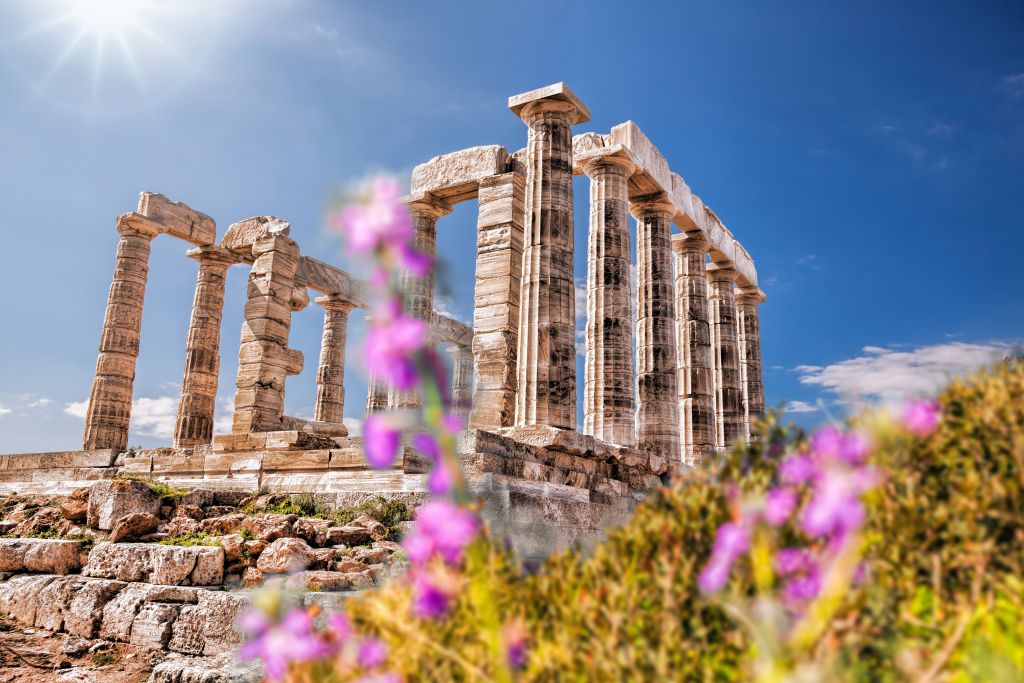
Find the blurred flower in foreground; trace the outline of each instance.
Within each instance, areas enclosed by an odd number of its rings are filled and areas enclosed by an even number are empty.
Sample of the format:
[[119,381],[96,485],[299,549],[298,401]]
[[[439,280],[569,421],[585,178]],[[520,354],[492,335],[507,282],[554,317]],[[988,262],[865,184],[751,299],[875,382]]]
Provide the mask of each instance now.
[[313,631],[313,619],[306,610],[299,608],[287,612],[279,622],[275,623],[264,612],[252,611],[243,616],[242,629],[255,637],[243,644],[238,653],[242,660],[260,659],[263,664],[266,677],[270,680],[274,681],[283,679],[287,673],[290,662],[305,662],[322,658],[330,653],[330,649],[321,637]]
[[924,400],[912,400],[907,402],[902,416],[901,423],[908,431],[920,437],[926,437],[937,429],[941,416],[941,410],[937,402]]

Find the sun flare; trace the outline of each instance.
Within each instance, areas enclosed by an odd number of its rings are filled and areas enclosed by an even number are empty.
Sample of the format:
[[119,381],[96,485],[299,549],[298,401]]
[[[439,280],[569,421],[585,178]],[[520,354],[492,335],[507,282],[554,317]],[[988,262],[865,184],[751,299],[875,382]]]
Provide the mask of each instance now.
[[69,10],[74,20],[86,31],[99,34],[120,34],[138,24],[142,16],[145,4],[144,0],[71,0]]

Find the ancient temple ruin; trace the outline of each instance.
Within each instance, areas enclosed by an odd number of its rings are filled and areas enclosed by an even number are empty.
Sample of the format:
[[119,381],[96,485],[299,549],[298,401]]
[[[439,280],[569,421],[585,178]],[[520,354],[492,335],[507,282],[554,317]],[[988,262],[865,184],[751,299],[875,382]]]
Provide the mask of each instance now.
[[[650,486],[740,439],[756,438],[757,419],[765,412],[757,308],[764,299],[750,255],[632,121],[605,132],[572,133],[589,120],[589,109],[562,83],[510,97],[508,108],[526,124],[527,147],[512,153],[494,144],[444,154],[414,168],[408,202],[419,250],[433,254],[436,232],[456,202],[478,200],[476,275],[473,328],[435,313],[432,278],[403,277],[410,313],[430,322],[434,341],[452,345],[454,401],[467,413],[469,427],[458,444],[472,487],[488,500],[488,514],[513,528],[540,523],[561,544],[623,516]],[[362,459],[360,438],[348,436],[343,423],[346,330],[350,311],[370,305],[367,285],[340,269],[302,254],[287,222],[268,215],[234,222],[219,240],[213,218],[159,194],[144,192],[136,211],[117,217],[119,240],[81,452],[0,456],[0,482],[6,489],[58,491],[123,473],[213,487],[312,493],[335,501],[374,493],[419,498],[426,493],[426,463],[409,449],[391,471],[372,471]],[[151,241],[162,234],[184,240],[198,269],[174,442],[169,448],[126,453]],[[229,267],[249,268],[231,434],[213,434],[226,275]],[[284,415],[285,381],[305,366],[302,353],[288,346],[292,314],[310,305],[312,289],[324,318],[314,418],[310,421]],[[590,179],[585,370],[577,382],[575,340],[573,175]],[[371,378],[366,413],[414,405],[418,399]],[[636,220],[636,297],[631,296],[630,213]],[[583,384],[583,425],[577,425],[577,393]]]

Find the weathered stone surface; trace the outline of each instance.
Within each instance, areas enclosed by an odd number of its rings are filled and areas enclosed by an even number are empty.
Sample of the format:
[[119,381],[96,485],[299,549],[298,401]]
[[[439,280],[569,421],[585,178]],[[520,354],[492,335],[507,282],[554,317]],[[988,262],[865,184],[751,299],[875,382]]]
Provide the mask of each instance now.
[[109,538],[110,543],[115,543],[137,539],[148,534],[155,532],[160,527],[160,519],[155,515],[148,513],[133,513],[121,517],[114,525]]
[[245,515],[240,513],[234,513],[228,515],[212,517],[202,520],[199,524],[200,531],[213,535],[222,535],[236,533],[242,528],[243,524],[247,519]]
[[210,591],[199,591],[196,604],[183,606],[172,627],[172,634],[168,644],[168,649],[187,654],[207,656],[229,651],[237,647],[243,640],[237,625],[241,613],[250,606],[247,597],[239,594]]
[[299,519],[294,523],[293,528],[296,535],[304,540],[311,545],[316,546],[321,546],[325,544],[327,529],[331,527],[332,523],[330,520],[304,517]]
[[290,233],[290,224],[286,221],[273,216],[255,216],[230,225],[220,244],[223,248],[243,252],[259,242],[279,235],[286,236]]
[[48,539],[14,538],[16,539],[4,538],[0,540],[0,572],[36,572],[52,574],[65,574],[75,571],[80,567],[79,550],[81,545],[79,541]]
[[218,656],[197,658],[193,657],[174,658],[160,662],[153,669],[148,683],[257,683],[263,679],[258,663],[241,663],[228,652]]
[[374,540],[370,531],[364,527],[352,525],[346,525],[339,527],[332,527],[326,530],[326,535],[327,543],[331,545],[337,545],[342,544],[348,546],[352,546],[368,544]]
[[216,225],[213,219],[181,202],[173,202],[162,194],[150,192],[141,192],[138,207],[138,213],[159,224],[162,231],[198,246],[212,244],[216,238]]
[[367,530],[374,541],[380,541],[386,538],[387,530],[384,524],[375,519],[364,514],[355,518],[350,524],[351,526],[360,527]]
[[201,586],[218,585],[223,582],[224,553],[220,547],[198,546],[185,547],[140,543],[104,543],[96,546],[89,552],[89,560],[82,573],[86,576],[165,585],[194,585]]
[[98,634],[100,638],[125,642],[130,641],[135,618],[147,603],[164,603],[176,605],[197,603],[200,589],[176,586],[158,586],[141,583],[129,583],[104,606],[101,626]]
[[70,497],[60,503],[60,510],[62,515],[70,521],[77,522],[83,522],[87,519],[88,503],[88,494],[84,497]]
[[88,527],[101,530],[110,530],[120,518],[133,513],[142,513],[159,514],[160,500],[145,483],[131,480],[100,481],[93,486],[89,494],[88,513]]
[[428,161],[415,167],[412,174],[412,194],[429,193],[453,202],[467,200],[476,195],[477,188],[483,179],[506,172],[508,153],[505,148],[495,145],[470,148],[435,157]]
[[[266,549],[261,553],[257,562],[257,568],[263,573],[287,573],[301,570],[310,564],[314,559],[313,551],[304,540],[296,538],[279,538],[268,545]],[[361,530],[365,534],[369,535],[365,530]]]
[[295,535],[292,524],[295,519],[294,515],[268,515],[264,517],[246,517],[241,526],[241,530],[246,531],[257,539],[269,542],[280,538],[291,537]]

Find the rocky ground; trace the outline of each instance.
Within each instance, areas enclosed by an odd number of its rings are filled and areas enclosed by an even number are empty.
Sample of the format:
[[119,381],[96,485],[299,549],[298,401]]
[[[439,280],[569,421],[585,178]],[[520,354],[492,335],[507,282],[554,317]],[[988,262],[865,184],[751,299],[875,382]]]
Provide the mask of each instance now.
[[337,605],[352,591],[367,589],[403,571],[406,564],[397,540],[411,516],[403,504],[376,499],[354,509],[323,510],[308,497],[207,490],[177,490],[158,482],[124,479],[103,481],[65,496],[2,497],[0,508],[0,681],[98,680],[205,681],[253,680],[253,670],[239,669],[229,658],[241,638],[234,625],[238,615],[248,607],[252,590],[273,579],[326,605]]

